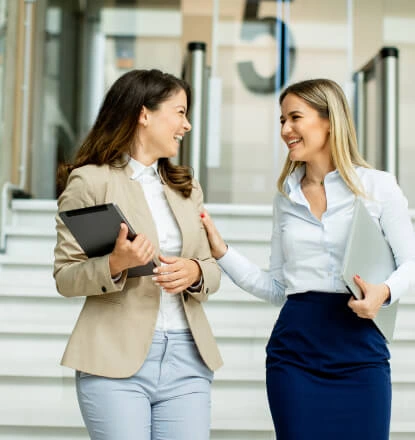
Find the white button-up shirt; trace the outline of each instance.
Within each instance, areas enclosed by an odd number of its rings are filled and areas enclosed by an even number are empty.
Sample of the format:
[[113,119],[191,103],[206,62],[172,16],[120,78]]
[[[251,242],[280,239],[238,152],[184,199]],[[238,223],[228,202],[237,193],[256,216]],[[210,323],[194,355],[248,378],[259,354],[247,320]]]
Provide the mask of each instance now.
[[[346,185],[337,170],[327,174],[324,183],[327,200],[327,209],[320,220],[314,216],[301,188],[301,182],[305,171],[304,167],[298,167],[287,179],[285,186],[288,198],[279,193],[275,197],[273,207],[273,229],[271,243],[270,271],[263,271],[230,246],[228,251],[218,262],[221,267],[237,285],[258,297],[276,304],[281,304],[287,295],[309,291],[338,292],[348,292],[341,276],[342,265],[353,213],[355,197]],[[382,230],[392,249],[398,269],[385,282],[390,288],[392,302],[415,287],[415,236],[408,211],[408,204],[393,175],[382,171],[360,167],[355,167],[367,197],[362,199],[372,217]]]
[[[162,255],[169,256],[180,256],[182,247],[182,239],[180,230],[173,213],[167,201],[157,169],[157,161],[148,167],[130,157],[129,166],[134,170],[131,179],[138,181],[141,185],[148,205],[153,217],[158,235],[160,250]],[[170,294],[161,289],[160,298],[160,306],[156,326],[156,330],[164,330],[185,329],[189,327],[184,311],[180,294]]]

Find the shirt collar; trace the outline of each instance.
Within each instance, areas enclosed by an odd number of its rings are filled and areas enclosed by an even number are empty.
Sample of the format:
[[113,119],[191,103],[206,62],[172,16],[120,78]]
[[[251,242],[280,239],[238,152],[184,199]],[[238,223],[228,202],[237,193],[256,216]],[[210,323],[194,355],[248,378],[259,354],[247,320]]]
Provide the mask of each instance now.
[[286,189],[288,194],[294,190],[300,184],[305,172],[305,166],[303,165],[298,167],[287,177],[286,184]]
[[131,157],[128,158],[129,161],[128,163],[131,168],[132,168],[133,172],[131,176],[131,179],[135,180],[141,176],[145,171],[145,170],[149,168],[153,168],[155,174],[159,179],[160,177],[158,171],[158,160],[157,160],[149,166],[147,168],[145,165]]
[[305,171],[305,164],[296,168],[285,180],[284,189],[290,199],[295,202],[302,204],[304,203],[304,197],[301,190],[301,181],[304,175]]
[[[298,167],[287,177],[285,190],[286,190],[288,194],[299,187],[304,176],[305,172],[305,164]],[[331,180],[336,179],[339,174],[337,168],[327,174],[325,179],[327,184]]]
[[[299,203],[304,204],[306,200],[303,193],[301,189],[301,182],[304,176],[305,172],[305,165],[301,165],[294,170],[287,178],[285,182],[285,190],[292,201]],[[339,172],[336,168],[335,170],[328,173],[325,178],[325,187],[334,183],[334,182],[341,181]]]

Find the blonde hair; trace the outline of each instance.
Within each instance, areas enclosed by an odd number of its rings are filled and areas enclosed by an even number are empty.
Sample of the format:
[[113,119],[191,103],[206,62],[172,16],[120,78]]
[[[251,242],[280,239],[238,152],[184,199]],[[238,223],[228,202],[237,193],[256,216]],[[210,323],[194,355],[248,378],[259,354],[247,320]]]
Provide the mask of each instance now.
[[[288,94],[296,95],[317,111],[322,119],[329,119],[330,129],[330,147],[333,163],[343,180],[350,190],[356,195],[365,196],[362,186],[355,170],[353,166],[361,166],[367,168],[372,168],[363,158],[358,150],[356,133],[350,109],[345,96],[341,88],[336,82],[326,79],[314,79],[295,83],[287,87],[281,94],[279,100],[280,106]],[[285,195],[284,183],[286,179],[294,170],[305,163],[293,160],[292,162],[288,155],[278,181],[278,190]]]

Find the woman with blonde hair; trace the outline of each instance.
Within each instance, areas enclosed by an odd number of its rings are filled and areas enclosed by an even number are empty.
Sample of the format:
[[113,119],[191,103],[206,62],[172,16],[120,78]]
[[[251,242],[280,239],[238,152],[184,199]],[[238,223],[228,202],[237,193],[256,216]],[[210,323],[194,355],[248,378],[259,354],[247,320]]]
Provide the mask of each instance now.
[[[266,375],[268,400],[278,440],[389,440],[391,408],[391,386],[389,352],[385,340],[372,321],[381,307],[387,307],[415,286],[415,237],[408,211],[407,201],[392,174],[370,168],[358,152],[355,130],[344,93],[335,82],[323,78],[295,83],[284,90],[280,96],[281,116],[281,135],[288,148],[288,156],[278,182],[278,191],[274,199],[270,265],[269,271],[263,271],[225,243],[207,213],[201,214],[213,254],[222,268],[237,285],[256,296],[277,305],[283,305],[267,346]],[[341,276],[342,263],[351,223],[356,198],[360,198],[386,237],[394,253],[397,269],[382,284],[370,284],[356,275],[354,280],[365,296],[360,300],[354,299],[348,292]]]

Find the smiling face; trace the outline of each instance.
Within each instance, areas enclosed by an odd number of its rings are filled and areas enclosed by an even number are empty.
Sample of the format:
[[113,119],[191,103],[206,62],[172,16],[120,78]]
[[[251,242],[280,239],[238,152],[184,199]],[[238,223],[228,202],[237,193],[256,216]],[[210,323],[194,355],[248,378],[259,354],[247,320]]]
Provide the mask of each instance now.
[[161,158],[170,158],[176,156],[181,142],[185,134],[191,130],[191,125],[188,120],[186,115],[187,111],[187,97],[185,91],[181,90],[173,94],[166,100],[161,103],[157,109],[152,111],[143,106],[139,119],[138,143],[134,157],[145,165],[148,165]]
[[326,160],[330,155],[330,143],[329,139],[330,123],[328,119],[320,116],[317,110],[312,107],[303,99],[289,92],[284,99],[281,105],[281,136],[289,150],[289,157],[291,161],[312,162],[316,162],[322,159]]

